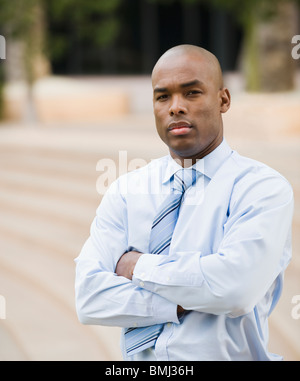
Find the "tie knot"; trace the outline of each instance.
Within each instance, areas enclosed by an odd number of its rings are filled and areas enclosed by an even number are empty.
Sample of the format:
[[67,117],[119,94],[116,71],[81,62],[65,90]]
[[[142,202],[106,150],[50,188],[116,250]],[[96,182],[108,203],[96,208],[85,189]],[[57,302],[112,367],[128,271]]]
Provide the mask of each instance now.
[[194,184],[198,176],[198,172],[194,169],[179,169],[174,175],[173,189],[180,192],[181,193],[185,192],[188,188]]

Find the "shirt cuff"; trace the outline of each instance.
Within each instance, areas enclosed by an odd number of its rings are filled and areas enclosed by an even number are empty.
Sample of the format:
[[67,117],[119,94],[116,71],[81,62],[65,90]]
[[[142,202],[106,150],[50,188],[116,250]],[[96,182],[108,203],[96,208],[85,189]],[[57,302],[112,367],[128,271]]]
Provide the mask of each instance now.
[[[158,288],[165,287],[179,286],[186,287],[201,287],[204,280],[201,269],[200,263],[201,251],[187,251],[185,252],[176,252],[171,255],[163,255],[145,254],[141,255],[136,264],[133,274],[133,281],[135,285],[152,292],[161,294],[158,290]],[[174,290],[169,289],[172,293]]]
[[[145,282],[147,282],[151,281],[151,277],[155,268],[161,263],[163,259],[166,259],[162,256],[161,256],[150,254],[145,254],[141,255],[136,263],[133,274],[133,276],[132,280],[135,285],[144,288],[145,284]],[[150,289],[149,291],[154,291]]]
[[[138,260],[135,266],[132,281],[135,285],[141,288],[144,288],[151,292],[151,282],[147,282],[149,280],[154,269],[158,264],[162,258],[159,257],[152,254],[143,254]],[[165,322],[171,322],[179,324],[177,312],[177,305],[174,303],[154,293],[153,294],[152,304],[153,308],[153,315],[159,318],[163,317]],[[147,273],[145,272],[145,268],[147,269]],[[147,288],[146,285],[146,281],[147,283]]]

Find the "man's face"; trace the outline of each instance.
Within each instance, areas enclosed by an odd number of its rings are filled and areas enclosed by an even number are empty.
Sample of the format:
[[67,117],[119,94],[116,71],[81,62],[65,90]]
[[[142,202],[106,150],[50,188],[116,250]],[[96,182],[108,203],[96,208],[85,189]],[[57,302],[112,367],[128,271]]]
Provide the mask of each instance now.
[[190,158],[194,159],[203,157],[219,145],[223,138],[223,131],[221,113],[226,112],[229,107],[230,97],[228,89],[221,89],[221,82],[216,71],[208,60],[201,56],[187,53],[173,57],[167,57],[154,69],[152,79],[154,95],[153,101],[156,126],[159,136],[167,145],[173,158]]

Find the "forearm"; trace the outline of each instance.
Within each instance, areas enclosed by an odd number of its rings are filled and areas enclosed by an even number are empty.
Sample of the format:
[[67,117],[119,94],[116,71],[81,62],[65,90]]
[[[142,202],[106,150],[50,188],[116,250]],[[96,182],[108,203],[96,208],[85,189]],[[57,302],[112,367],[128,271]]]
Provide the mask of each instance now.
[[[201,252],[176,253],[168,256],[158,256],[130,251],[121,256],[116,268],[116,272],[121,278],[125,277],[130,280],[140,289],[142,288],[154,294],[162,296],[165,299],[177,305],[177,313],[178,317],[184,310],[191,310],[216,314],[225,314],[236,313],[242,309],[244,313],[249,306],[241,307],[239,295],[241,290],[244,290],[244,282],[245,278],[241,277],[241,283],[237,285],[230,281],[231,274],[227,269],[228,279],[224,278],[224,284],[220,293],[214,292],[214,284],[209,285],[205,280],[205,276],[202,272],[201,265]],[[219,254],[212,254],[205,259],[216,264],[211,266],[218,274],[218,268]],[[245,299],[243,294],[240,299]]]
[[76,307],[78,316],[80,321],[85,324],[94,324],[125,327],[138,326],[144,326],[167,322],[167,321],[178,322],[177,317],[177,306],[173,303],[156,294],[142,288],[136,286],[129,280],[122,276],[118,276],[113,272],[103,268],[100,261],[92,258],[97,258],[98,253],[92,254],[96,250],[91,241],[92,240],[88,240],[85,245],[80,256],[77,260],[76,273]]
[[[130,280],[132,280],[133,275],[136,264],[139,259],[139,258],[144,254],[136,251],[131,251],[124,253],[119,260],[116,267],[116,275],[124,277]],[[177,305],[177,316],[180,317],[180,316],[184,311],[184,309],[179,305]]]
[[175,254],[167,256],[155,256],[151,254],[144,254],[137,262],[133,274],[132,280],[135,285],[143,288],[151,292],[162,296],[166,299],[186,309],[195,310],[198,308],[199,298],[198,299],[199,291],[203,285],[203,276],[200,269],[200,252]]
[[[170,257],[168,262],[160,264],[151,256],[143,256],[137,266],[133,278],[133,283],[149,291],[161,296],[174,303],[181,306],[186,310],[190,310],[214,314],[220,314],[239,315],[248,312],[248,309],[254,307],[251,303],[256,291],[248,287],[247,295],[242,292],[246,290],[246,280],[242,276],[238,283],[230,279],[230,270],[227,269],[227,274],[223,276],[221,281],[223,285],[221,292],[217,292],[218,274],[218,269],[216,268],[215,275],[212,283],[207,283],[205,277],[214,273],[209,272],[203,273],[201,264],[201,256],[199,252],[195,252],[193,259],[182,258],[187,254],[192,257],[192,253],[181,253],[182,259],[175,255]],[[218,254],[212,254],[203,259],[208,259],[212,262],[218,263]]]

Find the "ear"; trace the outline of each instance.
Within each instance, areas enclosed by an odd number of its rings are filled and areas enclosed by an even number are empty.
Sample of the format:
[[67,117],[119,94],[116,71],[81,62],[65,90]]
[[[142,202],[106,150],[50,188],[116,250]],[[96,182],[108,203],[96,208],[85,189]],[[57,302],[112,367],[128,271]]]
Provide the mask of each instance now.
[[220,91],[220,112],[223,113],[227,112],[230,107],[231,100],[231,96],[229,90],[226,88],[222,88]]

